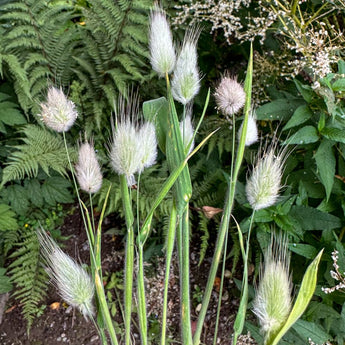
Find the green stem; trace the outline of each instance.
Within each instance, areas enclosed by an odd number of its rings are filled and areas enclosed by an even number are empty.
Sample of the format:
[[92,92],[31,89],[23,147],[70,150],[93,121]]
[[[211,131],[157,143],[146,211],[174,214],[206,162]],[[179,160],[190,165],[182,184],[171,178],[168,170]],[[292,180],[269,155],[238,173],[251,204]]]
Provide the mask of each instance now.
[[225,237],[229,227],[229,223],[234,201],[236,185],[244,154],[246,134],[247,132],[248,118],[251,105],[252,74],[253,68],[252,61],[253,53],[253,49],[251,45],[249,62],[248,63],[247,74],[244,86],[246,97],[244,111],[245,116],[244,118],[241,137],[240,139],[232,176],[227,192],[225,201],[224,210],[216,243],[215,251],[204,295],[201,309],[199,315],[193,341],[193,345],[199,345],[201,334],[213,287],[224,244]]
[[125,175],[120,175],[120,185],[121,193],[125,215],[127,230],[126,250],[125,269],[125,291],[124,295],[125,319],[125,344],[128,345],[130,344],[130,334],[131,318],[132,304],[133,284],[134,262],[134,238],[133,221],[134,221],[131,202],[129,192]]
[[143,262],[144,264],[143,255],[143,245],[139,244],[139,259],[138,282],[138,287],[137,285],[138,293],[138,314],[140,327],[140,331],[142,343],[143,345],[147,345],[148,344],[147,333],[147,319],[146,302],[145,297],[144,274],[144,267]]
[[174,203],[171,210],[170,217],[169,227],[167,235],[166,254],[166,266],[164,285],[163,309],[162,322],[161,345],[166,345],[166,332],[167,324],[166,326],[167,315],[168,293],[169,282],[170,274],[170,270],[173,251],[175,239],[177,219],[177,211]]
[[191,316],[190,303],[190,288],[189,279],[190,275],[189,266],[189,211],[188,206],[185,211],[179,224],[177,235],[178,241],[177,240],[180,262],[180,275],[181,297],[181,316],[182,338],[182,342],[184,345],[188,345],[192,344]]

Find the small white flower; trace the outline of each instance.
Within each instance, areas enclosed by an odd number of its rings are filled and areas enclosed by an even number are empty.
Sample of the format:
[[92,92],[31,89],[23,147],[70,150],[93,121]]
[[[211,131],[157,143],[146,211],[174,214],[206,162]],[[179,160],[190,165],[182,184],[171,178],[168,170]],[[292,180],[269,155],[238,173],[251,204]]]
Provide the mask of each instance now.
[[194,131],[192,123],[191,114],[187,112],[185,119],[180,122],[180,126],[181,136],[182,137],[185,150],[188,148],[188,152],[187,155],[189,155],[192,151],[194,147],[194,140],[192,141],[194,133]]
[[281,181],[284,165],[286,158],[286,150],[283,150],[275,154],[277,142],[274,142],[268,149],[258,156],[256,164],[253,169],[251,175],[247,181],[246,188],[246,192],[247,198],[252,208],[255,210],[266,208],[275,204],[279,196],[279,192],[281,188]]
[[[247,130],[245,142],[245,146],[249,146],[253,144],[258,141],[258,131],[255,118],[255,115],[251,112],[248,117]],[[238,140],[240,140],[243,128],[243,123],[242,123],[239,129],[238,134]]]
[[171,73],[174,68],[176,60],[175,49],[172,38],[172,35],[169,24],[167,20],[165,12],[160,8],[158,4],[155,4],[155,8],[151,11],[150,20],[149,47],[150,45],[150,59],[152,67],[160,76]]
[[79,158],[77,163],[75,167],[76,172],[76,176],[81,189],[89,193],[94,193],[98,192],[101,187],[102,183],[102,175],[101,171],[92,142],[91,143],[85,142],[80,146],[79,151]]
[[197,29],[193,29],[186,32],[183,44],[180,52],[177,59],[176,66],[174,70],[174,75],[171,83],[172,87],[172,92],[174,99],[185,105],[189,102],[196,96],[199,91],[200,87],[200,80],[197,61],[197,48],[196,46],[199,35],[199,31]]
[[78,115],[73,102],[67,99],[61,88],[50,87],[48,90],[46,102],[43,102],[40,104],[41,108],[41,113],[38,115],[42,120],[48,127],[58,132],[66,132],[71,128],[75,121]]
[[53,282],[56,286],[62,298],[70,305],[79,309],[85,318],[93,316],[94,312],[93,300],[94,292],[94,285],[90,277],[82,267],[60,249],[53,239],[50,238],[43,229],[38,230],[38,237],[41,247],[41,251],[47,265],[46,269]]
[[289,273],[289,262],[290,260],[287,249],[287,240],[279,237],[274,245],[272,236],[271,245],[265,254],[264,266],[261,268],[259,285],[257,289],[255,298],[253,304],[253,312],[258,317],[261,328],[265,335],[266,339],[273,333],[279,329],[286,321],[291,309],[291,295],[292,285]]
[[216,89],[215,94],[214,94],[218,108],[224,115],[228,117],[235,114],[243,107],[245,102],[246,96],[245,92],[242,86],[234,79],[228,76],[224,76]]

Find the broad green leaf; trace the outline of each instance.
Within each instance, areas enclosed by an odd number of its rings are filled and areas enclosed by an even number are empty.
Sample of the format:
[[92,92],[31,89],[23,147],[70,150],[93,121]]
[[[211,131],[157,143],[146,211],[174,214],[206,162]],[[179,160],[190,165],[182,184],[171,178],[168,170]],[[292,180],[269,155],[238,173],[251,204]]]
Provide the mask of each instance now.
[[14,230],[18,229],[18,225],[16,220],[15,218],[16,214],[12,211],[8,205],[4,204],[0,204],[0,231]]
[[309,322],[304,320],[299,320],[291,327],[299,334],[300,338],[301,336],[307,345],[309,337],[314,343],[321,344],[326,343],[329,339],[333,338],[328,334],[323,330],[323,329],[313,322]]
[[323,251],[322,249],[317,256],[313,261],[308,267],[304,275],[299,292],[293,307],[285,323],[275,336],[273,336],[267,343],[267,345],[274,345],[278,344],[280,340],[284,335],[290,328],[302,315],[306,309],[314,293],[316,287],[318,267]]
[[31,202],[37,207],[42,207],[44,204],[44,200],[41,191],[41,187],[40,182],[36,179],[27,179],[23,182],[25,183],[25,188],[27,188],[28,196]]
[[345,133],[343,129],[327,127],[326,127],[322,129],[321,134],[328,139],[331,140],[338,142],[345,143]]
[[283,128],[283,131],[299,125],[305,122],[311,118],[312,117],[312,113],[308,105],[302,105],[297,108],[288,122]]
[[148,121],[154,122],[156,129],[156,134],[158,142],[159,147],[164,154],[166,150],[166,135],[168,131],[168,123],[167,119],[169,110],[169,106],[168,102],[164,96],[160,98],[144,102],[143,105],[143,112],[144,118]]
[[345,74],[345,61],[341,60],[339,60],[338,63],[338,73],[341,74]]
[[325,188],[326,192],[327,200],[328,201],[331,193],[334,182],[336,160],[334,156],[333,149],[332,150],[333,143],[327,140],[323,140],[321,143],[314,156],[318,170],[321,182]]
[[295,79],[294,78],[294,82],[295,84],[297,89],[300,93],[306,102],[309,103],[312,101],[313,93],[314,93],[312,89],[309,85],[305,85],[303,84],[299,81]]
[[58,176],[50,177],[42,184],[41,188],[42,194],[47,204],[54,206],[57,202],[66,203],[73,202],[73,197],[68,189],[71,185],[70,182],[63,178]]
[[267,121],[278,120],[285,122],[292,116],[296,108],[306,103],[300,99],[277,99],[258,108],[256,112],[257,118],[259,120],[263,120]]
[[299,223],[303,230],[330,230],[341,227],[341,222],[339,218],[331,214],[326,213],[314,208],[306,206],[293,206],[291,210],[290,215],[296,219]]
[[289,250],[298,254],[309,259],[311,259],[315,257],[317,253],[317,249],[314,247],[308,244],[294,243],[290,243],[289,246]]
[[316,128],[312,126],[307,126],[303,127],[287,140],[283,143],[288,144],[300,144],[300,145],[312,143],[316,142],[320,139],[319,138]]
[[28,198],[27,191],[24,187],[18,184],[14,184],[9,186],[4,189],[4,195],[5,197],[9,202],[13,211],[18,214],[21,215],[25,215],[29,207],[29,202]]
[[336,80],[332,85],[333,92],[334,91],[345,91],[345,78],[343,78]]

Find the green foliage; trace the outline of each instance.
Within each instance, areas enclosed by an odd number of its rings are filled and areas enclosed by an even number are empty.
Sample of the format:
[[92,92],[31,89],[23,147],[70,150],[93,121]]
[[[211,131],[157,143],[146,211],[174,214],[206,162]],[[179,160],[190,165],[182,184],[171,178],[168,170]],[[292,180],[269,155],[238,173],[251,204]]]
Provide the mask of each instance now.
[[[26,175],[30,178],[37,177],[40,167],[49,176],[51,169],[61,174],[66,176],[66,169],[68,165],[68,161],[64,145],[62,138],[45,129],[35,125],[27,125],[19,132],[25,135],[22,140],[25,144],[13,146],[14,150],[9,157],[9,161],[3,172],[3,176],[2,185],[3,185],[12,180],[23,179]],[[71,150],[72,157],[74,152]]]
[[111,0],[102,0],[95,2],[91,5],[82,9],[83,22],[80,27],[80,31],[83,48],[80,54],[73,57],[77,65],[74,70],[79,80],[72,87],[74,99],[81,104],[85,113],[91,117],[85,119],[85,129],[88,133],[95,123],[100,130],[104,125],[104,120],[108,124],[108,117],[113,108],[118,92],[125,93],[129,84],[137,81],[141,83],[149,78],[143,76],[148,74],[149,69],[148,62],[147,36],[148,22],[148,12],[153,3],[153,0],[123,0],[115,2]]
[[9,273],[11,276],[11,282],[17,287],[13,295],[15,297],[23,304],[22,311],[24,317],[27,321],[27,329],[29,330],[34,319],[39,309],[39,304],[46,294],[47,286],[47,276],[41,263],[39,245],[36,233],[35,227],[27,226],[21,234],[20,242],[16,243],[17,250],[10,256],[14,260],[9,267]]

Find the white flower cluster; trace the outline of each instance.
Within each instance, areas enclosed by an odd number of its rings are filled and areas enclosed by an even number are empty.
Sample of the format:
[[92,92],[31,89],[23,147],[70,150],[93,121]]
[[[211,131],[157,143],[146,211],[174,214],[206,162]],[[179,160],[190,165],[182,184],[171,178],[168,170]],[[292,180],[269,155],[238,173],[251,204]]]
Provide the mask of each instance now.
[[339,282],[338,284],[333,287],[329,288],[322,287],[321,289],[324,293],[329,294],[339,290],[344,290],[345,288],[345,271],[342,275],[339,269],[338,261],[339,257],[338,256],[339,252],[335,249],[332,253],[333,266],[334,270],[329,271],[332,278]]

